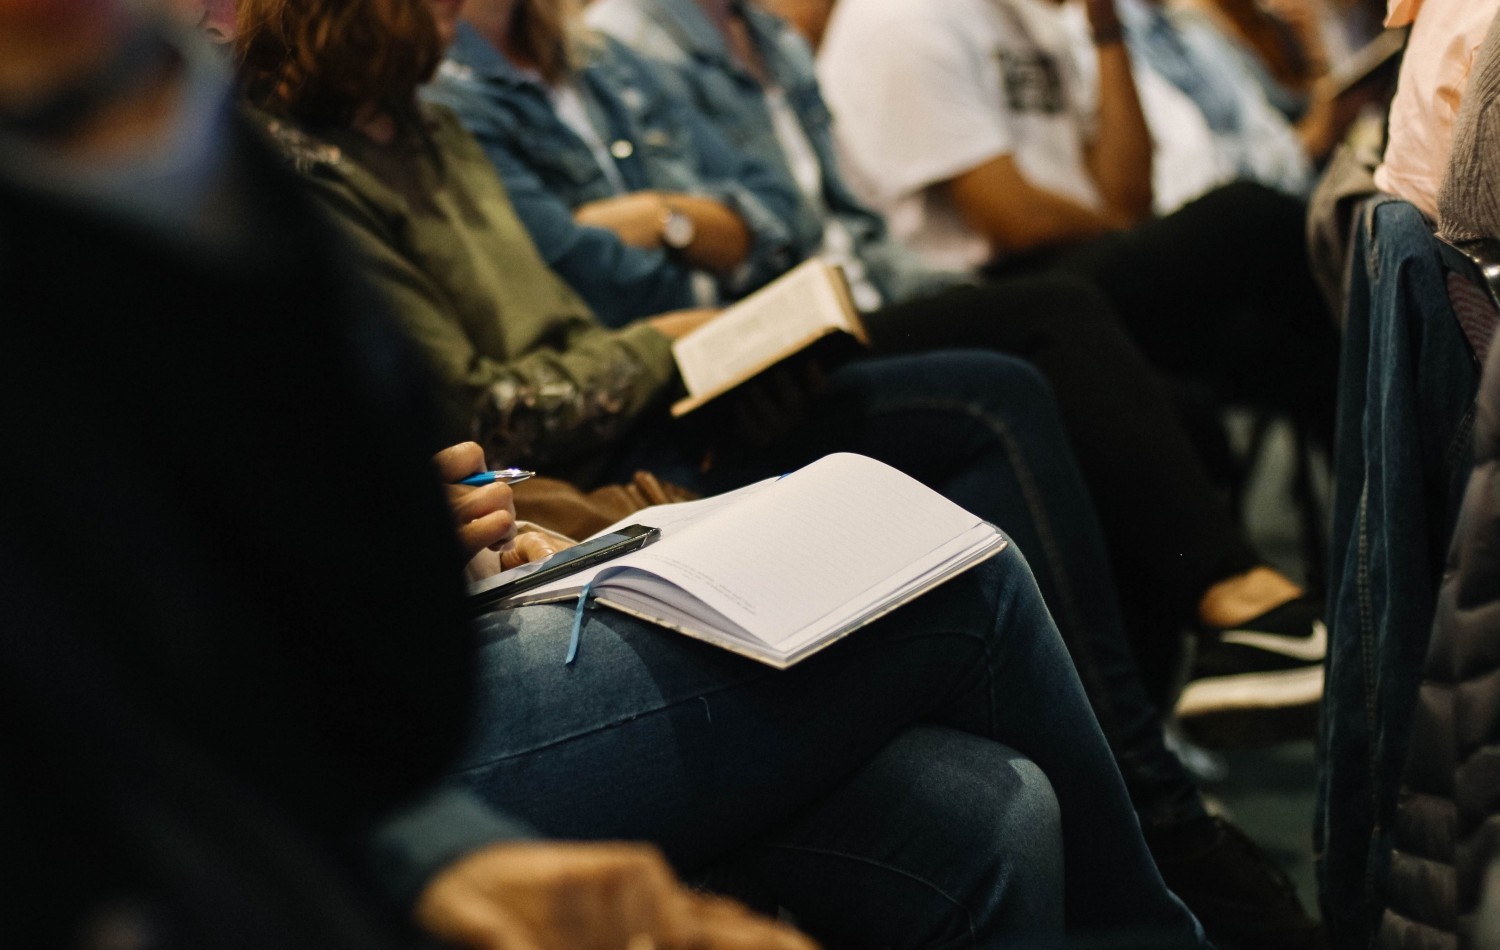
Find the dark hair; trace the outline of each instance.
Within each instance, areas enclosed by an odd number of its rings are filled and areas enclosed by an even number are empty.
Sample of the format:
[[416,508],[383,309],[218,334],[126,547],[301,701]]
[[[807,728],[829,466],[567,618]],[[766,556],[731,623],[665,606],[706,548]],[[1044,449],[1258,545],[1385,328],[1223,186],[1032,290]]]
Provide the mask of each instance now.
[[415,122],[417,88],[431,78],[444,53],[430,9],[424,0],[239,0],[235,49],[240,88],[250,104],[308,126],[349,126],[359,108],[372,103],[392,113],[401,122]]
[[548,83],[557,83],[578,67],[581,41],[588,35],[584,27],[580,0],[521,0],[514,7],[511,40]]

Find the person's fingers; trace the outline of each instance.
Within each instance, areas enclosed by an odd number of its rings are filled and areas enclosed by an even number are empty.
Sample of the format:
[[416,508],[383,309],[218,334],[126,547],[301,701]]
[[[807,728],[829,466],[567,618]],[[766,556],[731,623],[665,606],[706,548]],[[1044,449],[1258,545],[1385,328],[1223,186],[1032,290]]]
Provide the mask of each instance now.
[[541,532],[527,532],[515,536],[513,540],[499,548],[501,568],[507,570],[528,563],[544,559],[565,547],[560,540]]
[[482,448],[475,442],[464,442],[445,448],[434,455],[434,461],[442,481],[446,483],[453,483],[486,469],[486,461]]
[[449,500],[455,519],[461,522],[471,521],[493,512],[504,510],[514,515],[514,500],[512,487],[502,482],[496,482],[491,484],[478,487],[458,486],[449,486]]
[[599,941],[599,946],[620,947],[645,944],[655,947],[664,929],[668,905],[674,898],[675,880],[655,855],[628,854],[594,878],[595,906],[598,910],[592,937]]
[[515,517],[509,510],[504,509],[486,514],[472,520],[461,522],[457,528],[460,541],[464,551],[471,556],[486,548],[493,548],[506,543],[513,537],[516,528]]
[[472,950],[551,950],[536,939],[529,929],[492,896],[462,880],[455,880],[425,891],[417,908],[419,922],[429,932],[447,941]]
[[504,569],[498,552],[486,547],[475,552],[466,566],[466,575],[469,581],[480,581],[493,576]]
[[678,944],[662,950],[818,950],[816,943],[801,933],[783,924],[756,914],[734,901],[684,892],[680,900],[680,929],[677,935]]
[[472,488],[462,486],[449,486],[449,500],[463,550],[471,557],[479,551],[505,543],[516,533],[516,522],[511,487],[502,483]]

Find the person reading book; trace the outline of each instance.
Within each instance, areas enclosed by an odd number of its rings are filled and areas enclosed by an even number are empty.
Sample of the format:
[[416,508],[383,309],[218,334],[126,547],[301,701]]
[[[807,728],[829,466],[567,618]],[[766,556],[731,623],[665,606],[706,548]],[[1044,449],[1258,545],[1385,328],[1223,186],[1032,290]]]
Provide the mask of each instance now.
[[[391,296],[402,319],[427,352],[447,395],[453,438],[479,431],[488,452],[506,461],[569,477],[586,489],[644,467],[709,494],[791,470],[832,451],[853,451],[876,458],[917,477],[984,519],[1001,526],[1034,560],[1041,588],[1074,642],[1090,644],[1076,659],[1124,758],[1146,749],[1151,766],[1132,769],[1132,788],[1149,795],[1160,815],[1199,817],[1216,848],[1254,853],[1241,837],[1207,819],[1180,765],[1163,746],[1159,721],[1130,655],[1096,524],[1049,394],[1033,370],[995,354],[946,352],[851,362],[834,373],[797,428],[766,446],[719,441],[708,454],[702,434],[668,426],[663,406],[675,384],[666,340],[643,323],[608,332],[537,257],[483,154],[445,112],[417,112],[399,137],[388,120],[384,145],[344,121],[312,121],[298,104],[278,100],[274,71],[266,80],[247,76],[252,101],[262,106],[283,146],[360,248],[368,272]],[[274,44],[264,58],[273,71],[284,59]],[[1184,849],[1188,865],[1203,849]]]
[[[926,268],[850,190],[834,151],[831,126],[806,49],[788,27],[756,5],[692,0],[598,0],[587,15],[607,36],[588,31],[575,4],[545,0],[472,0],[429,97],[453,108],[483,147],[515,199],[517,213],[554,267],[581,293],[598,287],[607,320],[635,317],[633,286],[647,284],[638,270],[613,265],[619,258],[580,250],[610,242],[630,247],[631,233],[601,234],[578,214],[597,201],[642,199],[668,180],[680,189],[685,168],[696,173],[697,187],[712,192],[716,163],[703,156],[695,163],[651,143],[687,141],[686,129],[712,124],[720,144],[754,156],[797,186],[799,227],[824,234],[821,261],[844,263],[877,354],[958,346],[982,347],[1031,359],[1047,377],[1100,519],[1136,638],[1159,654],[1183,622],[1232,628],[1276,609],[1299,642],[1311,637],[1321,607],[1253,549],[1199,462],[1158,375],[1124,333],[1106,300],[1077,280],[1038,278],[934,289],[956,278]],[[1200,904],[1222,909],[1211,925],[1281,934],[1316,930],[1259,850],[1206,816],[1197,790],[1162,741],[1159,719],[1134,664],[1111,667],[1119,648],[1094,644],[1121,636],[1114,606],[1090,620],[1066,601],[1089,596],[1082,587],[1052,583],[1031,539],[1022,537],[1076,662],[1116,671],[1108,683],[1086,681],[1130,784],[1164,866],[1186,887],[1210,890],[1233,878],[1233,894],[1205,893]],[[1289,669],[1284,657],[1229,646],[1240,697],[1230,700],[1225,677],[1204,677],[1190,686],[1191,712],[1255,721],[1269,704],[1315,705],[1321,692],[1317,657]],[[628,161],[593,156],[576,121],[554,105],[563,86],[594,104],[595,136],[633,143]],[[1244,874],[1203,873],[1207,863],[1246,870]],[[1258,675],[1257,688],[1243,689],[1244,677]]]
[[[866,838],[888,841],[890,808],[906,798],[915,814],[930,816],[932,851],[922,860],[955,869],[978,902],[973,924],[955,919],[952,905],[917,895],[888,904],[902,919],[877,918],[850,898],[871,893],[868,887],[836,885],[825,868],[794,860],[782,879],[788,906],[805,908],[807,919],[835,917],[872,941],[918,926],[908,944],[936,943],[953,924],[985,943],[993,930],[1019,926],[1010,913],[1054,915],[1064,906],[1074,929],[1156,929],[1168,942],[1197,942],[1190,917],[1166,892],[1139,841],[1139,834],[1107,749],[1092,719],[1052,628],[1044,625],[1041,654],[983,646],[989,636],[1029,626],[1046,614],[1016,551],[977,568],[918,601],[925,617],[945,595],[979,612],[978,637],[913,637],[915,612],[900,612],[846,640],[848,651],[826,653],[782,675],[648,627],[634,626],[603,611],[590,612],[583,636],[588,648],[574,668],[558,662],[574,610],[542,607],[491,614],[484,621],[487,681],[493,689],[463,777],[495,802],[508,798],[512,809],[546,811],[544,827],[561,835],[584,824],[590,836],[629,826],[680,851],[673,857],[687,863],[709,848],[730,857],[750,843],[757,830],[773,828],[808,805],[807,792],[830,793],[850,777],[849,765],[876,763],[870,780],[891,792],[869,797],[857,785],[825,815],[860,837],[824,845],[853,846]],[[1067,864],[1066,899],[1017,900],[1006,909],[995,861],[1034,869],[1011,879],[1030,887],[1050,864],[1034,835],[979,832],[969,822],[1011,810],[1006,776],[1035,776],[1026,766],[1002,766],[996,777],[989,774],[997,753],[995,724],[1032,745],[1054,789],[1069,824],[1063,843]],[[315,4],[271,18],[256,4],[244,5],[238,47],[243,77],[252,98],[276,90],[318,93],[318,69],[295,85],[257,79],[257,70],[287,68],[286,39],[277,29],[322,37],[323,44],[303,59],[328,71],[349,63],[390,62],[358,46],[370,37],[314,28],[333,13]],[[964,430],[954,431],[953,450],[974,453],[967,470],[955,464],[953,494],[967,493],[995,509],[991,493],[1002,487],[1004,472],[995,469],[1004,452],[983,412],[986,403],[964,399],[950,415],[965,420]],[[969,710],[961,705],[934,712],[929,691],[947,678],[934,665],[879,650],[880,631],[897,643],[955,648],[946,661],[953,685],[971,676],[984,685],[963,694],[985,712],[968,729]],[[506,208],[493,180],[475,176],[465,155],[432,150],[425,146],[385,154],[387,173],[440,156],[448,184],[472,189],[487,180],[492,184],[461,205],[469,213]],[[378,233],[384,244],[365,236],[361,256],[375,285],[389,287],[385,274],[401,273],[411,288],[441,287],[451,293],[458,283],[434,284],[434,276],[407,262],[399,271],[390,260],[408,261],[413,249]],[[969,744],[981,740],[970,752],[988,761],[970,788],[988,801],[966,801],[956,812],[943,805],[967,780],[954,787],[933,765],[950,760],[949,754],[933,755],[931,742]],[[348,217],[360,207],[351,189],[339,201],[332,183],[359,173],[341,152],[337,168],[315,139],[306,138],[291,154],[315,160],[304,165],[309,177],[325,176],[323,199]],[[943,417],[889,403],[889,416],[849,426],[899,432],[923,421],[929,430]],[[888,760],[882,756],[893,737],[920,723],[941,722],[951,710],[954,729],[925,730],[914,747],[896,743]],[[399,42],[404,36],[380,17],[379,5],[359,4],[354,13],[383,28],[373,34],[380,44]],[[1000,578],[1002,587],[1015,581],[1028,608],[971,593]],[[908,681],[898,689],[869,688],[879,680],[852,658],[861,656]],[[659,728],[680,729],[706,729],[696,750],[662,740]],[[762,731],[755,710],[783,708],[804,724],[779,721]],[[968,629],[972,619],[935,610],[934,630]],[[1016,411],[1046,419],[1038,386]],[[1010,689],[1046,691],[1046,696],[1003,704],[997,702]],[[1086,736],[1081,759],[1071,737],[1059,743],[1059,730],[1079,725]],[[871,706],[894,710],[902,704],[907,708],[898,721],[871,718]],[[812,855],[794,843],[757,857]],[[934,380],[964,369],[961,362],[939,362]],[[1067,473],[1033,471],[1033,476],[1050,484],[1067,481]],[[863,699],[832,714],[842,701],[837,688],[856,693]],[[999,678],[978,655],[987,654],[1007,668]],[[1108,870],[1092,859],[1096,847],[1113,855]],[[745,751],[755,745],[780,752],[761,760]],[[447,222],[460,236],[474,233],[461,219]],[[1035,716],[1043,707],[1066,710],[1061,718]],[[1033,918],[1019,927],[1044,929],[1055,924]],[[921,439],[908,452],[931,454],[931,444]],[[524,461],[508,447],[502,461],[512,465]],[[565,353],[537,353],[555,367]],[[997,847],[973,848],[975,838],[996,840]],[[365,118],[382,119],[383,105],[364,111]],[[415,127],[441,137],[447,125]],[[526,264],[506,276],[526,281]],[[508,772],[515,767],[532,775],[522,782]],[[397,305],[411,306],[412,295],[396,294]],[[740,739],[729,733],[730,727],[752,729]],[[402,105],[407,98],[361,100]],[[949,776],[976,773],[965,763]],[[691,767],[681,764],[678,753],[691,753]],[[505,306],[508,299],[500,294],[488,307]],[[912,792],[932,801],[917,808]],[[1000,430],[1026,441],[1025,431]],[[425,33],[408,41],[421,49]],[[968,817],[943,830],[960,812]],[[811,719],[803,714],[815,707],[823,711]],[[959,868],[973,860],[985,869]],[[288,125],[278,126],[285,146]],[[1041,816],[1028,805],[1029,821]],[[859,802],[876,805],[859,813]],[[901,883],[885,878],[881,888]],[[876,724],[872,734],[860,722]]]
[[[587,29],[576,4],[554,0],[473,0],[429,96],[455,110],[494,164],[543,257],[612,324],[640,318],[642,293],[656,278],[625,261],[635,254],[635,229],[593,219],[592,208],[605,203],[645,209],[662,188],[708,194],[719,192],[726,148],[774,169],[798,194],[794,231],[820,235],[808,251],[842,268],[876,354],[975,346],[1032,360],[1049,380],[1105,530],[1138,650],[1159,685],[1175,658],[1181,625],[1202,628],[1204,652],[1239,685],[1256,676],[1263,688],[1230,692],[1228,675],[1204,676],[1187,688],[1186,714],[1253,721],[1266,707],[1315,705],[1320,689],[1316,659],[1288,670],[1282,656],[1221,644],[1218,634],[1259,621],[1305,642],[1313,635],[1320,605],[1251,547],[1191,444],[1161,375],[1130,340],[1109,302],[1083,280],[1052,275],[957,285],[962,275],[929,268],[853,195],[834,154],[832,130],[806,49],[784,24],[754,6],[695,0],[600,0],[587,15],[606,35]],[[629,144],[629,157],[619,160],[587,146],[593,138]],[[577,114],[563,107],[561,89],[591,105]],[[711,146],[685,156],[683,144],[708,139]],[[663,267],[680,266],[669,254],[652,258]]]
[[[0,1],[0,299],[0,424],[13,441],[0,464],[0,558],[7,580],[0,588],[0,833],[10,874],[0,901],[0,945],[11,947],[418,948],[432,945],[409,921],[419,884],[422,919],[435,931],[542,950],[612,950],[645,940],[664,950],[744,948],[813,949],[790,929],[687,890],[649,846],[550,842],[434,782],[464,733],[474,652],[454,575],[461,561],[427,454],[431,413],[418,364],[381,308],[349,280],[330,234],[251,130],[235,120],[220,67],[138,17],[148,3]],[[492,544],[499,521],[480,516],[476,526]]]
[[[821,391],[781,437],[753,445],[703,426],[674,425],[665,408],[679,385],[668,334],[706,318],[696,313],[643,320],[621,329],[607,330],[537,255],[482,151],[446,111],[398,98],[372,122],[355,124],[357,101],[330,110],[321,97],[334,97],[315,70],[296,87],[279,83],[285,57],[275,36],[263,36],[264,49],[240,37],[242,81],[265,126],[336,221],[352,238],[368,278],[387,295],[440,382],[449,442],[476,435],[489,454],[590,489],[645,468],[698,492],[711,493],[789,471],[831,452],[851,450],[893,465],[994,524],[1045,559],[1044,585],[1051,590],[1111,591],[1093,519],[1044,383],[1029,366],[994,354],[949,352],[851,361],[828,376]],[[1076,598],[1071,625],[1118,629],[1109,596]],[[352,39],[329,48],[319,70],[365,56]],[[413,95],[420,75],[412,74],[400,91]]]

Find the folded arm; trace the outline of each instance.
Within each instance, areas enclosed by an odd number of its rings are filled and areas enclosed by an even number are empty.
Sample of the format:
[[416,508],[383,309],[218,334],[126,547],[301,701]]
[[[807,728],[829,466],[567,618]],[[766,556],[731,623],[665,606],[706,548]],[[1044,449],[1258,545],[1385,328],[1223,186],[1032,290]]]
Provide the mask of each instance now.
[[[714,199],[694,195],[648,190],[610,197],[578,206],[573,213],[574,221],[583,226],[611,230],[627,245],[648,250],[668,250],[688,266],[726,275],[744,262],[750,248],[751,235],[742,218],[733,209]],[[692,238],[683,248],[667,247],[667,224],[672,214],[680,215],[692,222]]]

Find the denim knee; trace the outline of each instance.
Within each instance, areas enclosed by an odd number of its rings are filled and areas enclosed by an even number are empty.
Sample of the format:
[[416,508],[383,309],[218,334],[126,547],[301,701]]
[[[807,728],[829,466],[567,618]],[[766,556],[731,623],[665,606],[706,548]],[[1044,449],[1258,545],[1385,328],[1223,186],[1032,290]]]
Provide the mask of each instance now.
[[930,760],[920,779],[927,816],[914,822],[932,848],[945,850],[951,867],[948,896],[955,902],[954,913],[930,922],[934,926],[914,945],[940,947],[989,947],[1003,938],[1044,945],[1063,930],[1063,879],[1061,810],[1052,786],[1039,766],[1012,748],[974,735],[934,727],[910,730],[902,739],[925,747]]
[[895,948],[984,948],[1005,945],[1043,946],[1058,943],[1063,927],[1063,881],[1060,809],[1051,785],[1038,766],[1008,747],[975,734],[938,726],[910,726],[896,735],[874,758],[797,820],[761,842],[747,854],[749,868],[810,933],[831,945],[881,946]]

